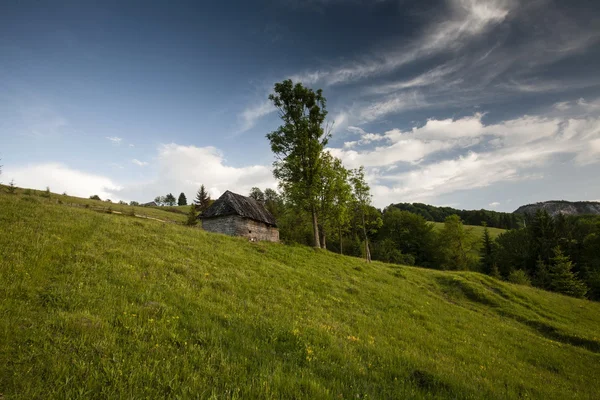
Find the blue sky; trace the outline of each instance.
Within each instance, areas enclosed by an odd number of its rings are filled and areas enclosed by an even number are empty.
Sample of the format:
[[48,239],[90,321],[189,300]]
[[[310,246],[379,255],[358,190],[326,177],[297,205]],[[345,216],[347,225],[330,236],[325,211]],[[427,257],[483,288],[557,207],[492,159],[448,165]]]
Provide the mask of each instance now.
[[551,199],[600,200],[600,4],[590,1],[433,0],[427,1],[296,0],[233,2],[205,5],[198,2],[152,2],[24,1],[8,0],[0,3],[0,157],[4,166],[0,179],[5,183],[14,178],[18,186],[41,188],[82,196],[98,194],[103,198],[148,201],[160,194],[185,192],[190,198],[202,183],[216,196],[228,189],[247,194],[251,186],[277,187],[269,168],[273,160],[265,134],[279,126],[277,115],[266,99],[275,82],[288,78],[325,91],[332,135],[328,149],[349,167],[365,166],[376,206],[415,201],[470,209],[481,208],[511,211],[523,204]]

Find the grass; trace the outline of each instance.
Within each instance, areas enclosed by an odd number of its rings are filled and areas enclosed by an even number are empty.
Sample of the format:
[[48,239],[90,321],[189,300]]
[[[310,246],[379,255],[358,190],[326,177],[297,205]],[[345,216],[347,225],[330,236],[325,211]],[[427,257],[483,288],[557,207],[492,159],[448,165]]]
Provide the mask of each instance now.
[[0,390],[6,399],[65,398],[317,398],[590,399],[597,395],[600,366],[600,304],[513,285],[472,272],[446,272],[374,263],[299,246],[249,242],[175,224],[100,212],[84,207],[69,207],[52,199],[22,194],[0,194],[0,358]]
[[[480,239],[483,237],[484,229],[486,229],[482,226],[464,225],[465,229],[471,230],[472,234],[473,235]],[[505,229],[491,227],[487,227],[491,238],[494,239],[502,233],[506,231]],[[436,231],[441,231],[444,227],[444,222],[430,222],[433,224]]]

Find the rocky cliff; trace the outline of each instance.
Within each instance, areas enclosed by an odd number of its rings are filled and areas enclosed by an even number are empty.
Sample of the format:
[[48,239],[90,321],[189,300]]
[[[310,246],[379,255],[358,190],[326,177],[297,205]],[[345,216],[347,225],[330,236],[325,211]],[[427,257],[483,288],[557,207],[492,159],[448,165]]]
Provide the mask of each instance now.
[[546,201],[522,206],[515,210],[514,213],[521,214],[533,214],[539,209],[545,209],[550,215],[554,216],[560,213],[566,215],[600,215],[600,202],[596,202],[582,201],[578,202],[560,201]]

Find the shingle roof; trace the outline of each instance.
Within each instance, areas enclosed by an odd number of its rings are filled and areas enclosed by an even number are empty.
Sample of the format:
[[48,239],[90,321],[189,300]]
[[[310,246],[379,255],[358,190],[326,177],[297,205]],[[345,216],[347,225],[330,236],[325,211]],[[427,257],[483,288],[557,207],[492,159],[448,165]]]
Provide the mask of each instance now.
[[205,219],[231,215],[237,215],[248,218],[274,226],[277,226],[276,221],[272,214],[265,208],[263,204],[251,198],[234,193],[230,191],[227,191],[201,214],[201,218]]

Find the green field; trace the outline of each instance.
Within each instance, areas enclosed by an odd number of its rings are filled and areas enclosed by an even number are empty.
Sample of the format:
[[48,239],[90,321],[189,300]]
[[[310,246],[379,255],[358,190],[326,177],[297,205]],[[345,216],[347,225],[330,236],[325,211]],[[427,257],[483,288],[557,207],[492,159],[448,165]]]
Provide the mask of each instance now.
[[[472,232],[472,234],[478,238],[482,238],[485,228],[482,226],[464,225],[464,227]],[[491,238],[495,238],[507,230],[504,229],[489,227],[488,230]],[[436,231],[440,231],[444,228],[444,223],[440,222],[430,222],[433,224]]]
[[[253,243],[171,223],[97,211],[61,197],[1,193],[0,198],[0,391],[5,399],[94,398],[240,398],[330,398],[359,399],[416,398],[489,399],[535,398],[540,399],[597,399],[600,370],[600,304],[502,282],[477,273],[436,271],[364,261],[310,248],[267,243]],[[164,210],[149,210],[156,219],[169,219]]]

